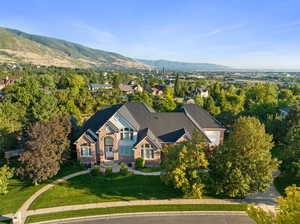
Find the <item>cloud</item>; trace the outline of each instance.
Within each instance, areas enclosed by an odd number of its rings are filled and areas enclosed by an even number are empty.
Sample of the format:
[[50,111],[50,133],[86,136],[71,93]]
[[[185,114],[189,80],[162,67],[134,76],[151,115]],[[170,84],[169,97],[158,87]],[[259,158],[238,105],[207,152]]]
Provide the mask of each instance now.
[[225,26],[219,27],[207,32],[208,33],[203,33],[198,36],[202,37],[212,37],[214,36],[225,32],[234,31],[244,28],[247,25],[245,24],[233,24],[235,25]]

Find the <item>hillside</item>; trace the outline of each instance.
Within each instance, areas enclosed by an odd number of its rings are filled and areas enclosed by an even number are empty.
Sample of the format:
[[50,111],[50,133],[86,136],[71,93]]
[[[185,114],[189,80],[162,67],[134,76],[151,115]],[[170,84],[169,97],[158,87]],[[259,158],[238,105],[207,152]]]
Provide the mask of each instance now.
[[139,69],[148,69],[149,66],[129,58],[116,53],[99,50],[86,47],[82,45],[63,40],[30,34],[17,30],[4,28],[0,28],[0,62],[17,63],[29,63],[39,65],[67,67],[81,67],[85,68],[94,67],[112,68]]
[[203,70],[201,71],[214,70],[230,70],[231,68],[229,67],[215,64],[205,63],[196,63],[180,62],[176,61],[160,60],[153,60],[135,59],[138,61],[145,64],[158,69],[162,69],[178,71],[198,71]]

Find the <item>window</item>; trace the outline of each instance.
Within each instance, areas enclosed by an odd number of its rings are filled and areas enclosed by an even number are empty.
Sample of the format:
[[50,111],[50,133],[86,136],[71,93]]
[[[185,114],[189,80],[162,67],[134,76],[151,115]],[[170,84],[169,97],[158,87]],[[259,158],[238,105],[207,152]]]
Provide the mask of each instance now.
[[121,129],[121,140],[132,140],[133,138],[133,129],[127,128],[123,128],[125,129]]
[[141,151],[141,157],[145,159],[154,159],[154,151],[151,145],[149,144],[143,144],[141,148],[142,148]]
[[81,156],[82,157],[90,157],[91,155],[91,148],[88,146],[81,146],[81,152],[80,150]]
[[112,151],[113,149],[113,139],[111,137],[107,137],[105,138],[104,139],[104,146],[106,153],[108,151]]

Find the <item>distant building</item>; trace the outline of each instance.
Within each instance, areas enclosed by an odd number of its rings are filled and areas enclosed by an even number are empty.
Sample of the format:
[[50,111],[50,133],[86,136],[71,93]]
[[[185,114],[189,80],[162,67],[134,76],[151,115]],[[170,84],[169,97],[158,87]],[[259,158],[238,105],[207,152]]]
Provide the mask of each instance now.
[[165,87],[166,86],[158,85],[153,86],[155,87],[150,88],[150,92],[152,95],[159,96],[163,95]]
[[19,79],[15,77],[10,77],[9,79],[8,75],[5,79],[1,80],[0,81],[0,90],[4,89],[5,87],[14,83]]
[[279,109],[281,117],[284,118],[286,117],[290,110],[296,107],[300,107],[300,104],[296,105],[290,106],[283,108]]
[[128,94],[132,93],[136,91],[137,92],[143,92],[143,87],[141,85],[137,84],[136,83],[135,81],[131,81],[127,84],[123,84],[125,83],[119,85],[120,92],[121,91],[127,94]]
[[209,94],[208,90],[201,88],[197,88],[189,94],[190,99],[191,98],[196,98],[194,97],[199,96],[203,98],[207,98],[209,95]]
[[99,89],[112,89],[112,85],[110,84],[88,84],[88,88],[90,91],[94,91],[93,92],[98,90]]

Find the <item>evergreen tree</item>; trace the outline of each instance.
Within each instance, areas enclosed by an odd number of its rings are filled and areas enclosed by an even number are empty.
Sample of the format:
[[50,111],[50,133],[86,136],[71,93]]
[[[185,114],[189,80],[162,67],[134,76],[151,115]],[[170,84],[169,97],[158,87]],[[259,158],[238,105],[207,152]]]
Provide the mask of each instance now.
[[180,87],[181,89],[180,84],[179,74],[177,74],[176,77],[174,85],[174,92],[175,96],[180,96],[180,91],[181,93]]

